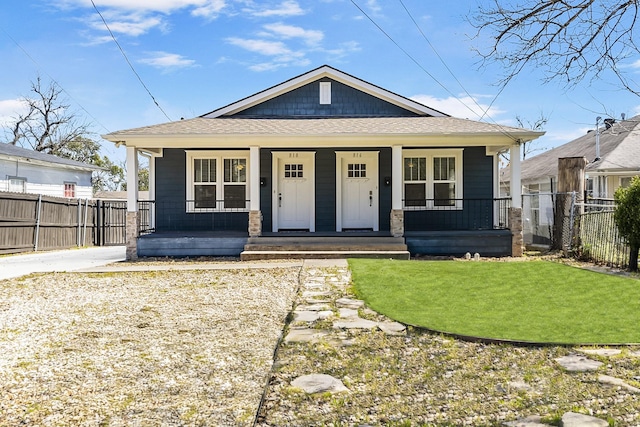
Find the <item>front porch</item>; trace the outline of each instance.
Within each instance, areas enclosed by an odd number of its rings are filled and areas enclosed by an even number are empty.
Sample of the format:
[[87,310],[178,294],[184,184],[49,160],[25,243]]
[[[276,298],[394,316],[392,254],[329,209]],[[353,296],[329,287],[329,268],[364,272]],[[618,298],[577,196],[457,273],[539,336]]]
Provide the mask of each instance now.
[[477,252],[484,256],[511,256],[512,231],[505,229],[491,229],[489,230],[452,230],[407,232],[404,237],[394,237],[388,232],[292,232],[266,233],[258,237],[249,237],[248,232],[230,231],[168,231],[156,232],[140,235],[137,240],[137,253],[139,257],[239,257],[243,260],[265,259],[338,258],[358,257],[407,259],[411,256],[425,255],[432,256],[461,256],[468,252],[472,254]]

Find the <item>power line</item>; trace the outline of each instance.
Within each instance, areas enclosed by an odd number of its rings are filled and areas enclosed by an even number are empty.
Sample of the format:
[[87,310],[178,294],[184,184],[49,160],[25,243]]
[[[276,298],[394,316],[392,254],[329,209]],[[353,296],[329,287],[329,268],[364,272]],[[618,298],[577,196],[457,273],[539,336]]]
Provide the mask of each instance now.
[[[353,0],[350,0],[352,4],[358,8],[364,16],[368,18],[385,36],[420,68],[424,72],[431,78],[449,94],[474,114],[478,115],[479,114],[475,111],[454,94],[429,72],[407,51],[403,48],[379,25]],[[516,141],[519,139],[510,133],[501,125],[492,118],[479,106],[485,113],[480,117],[482,118],[486,115],[498,128],[504,135]],[[467,93],[477,105],[477,103],[473,97]],[[497,97],[496,96],[490,105],[491,106]],[[411,18],[415,23],[413,17],[409,14]],[[498,92],[501,93],[504,87]],[[405,10],[409,11],[405,7]]]
[[94,1],[95,0],[91,0],[91,2],[96,12],[97,12],[109,33],[111,37],[117,46],[131,69],[143,87],[147,92],[155,104],[169,121],[172,121],[167,114],[162,108],[151,92],[135,69],[121,46],[114,35],[102,14],[98,9]]

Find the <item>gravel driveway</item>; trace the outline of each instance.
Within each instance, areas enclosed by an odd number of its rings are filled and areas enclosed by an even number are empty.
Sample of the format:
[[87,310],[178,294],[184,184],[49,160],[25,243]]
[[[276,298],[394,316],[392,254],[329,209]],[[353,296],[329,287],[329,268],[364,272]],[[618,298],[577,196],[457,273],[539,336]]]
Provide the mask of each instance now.
[[54,273],[0,281],[0,425],[85,426],[107,425],[111,426],[202,425],[231,426],[251,425],[272,365],[273,353],[297,290],[299,268],[266,268],[241,271],[184,271],[101,274]]

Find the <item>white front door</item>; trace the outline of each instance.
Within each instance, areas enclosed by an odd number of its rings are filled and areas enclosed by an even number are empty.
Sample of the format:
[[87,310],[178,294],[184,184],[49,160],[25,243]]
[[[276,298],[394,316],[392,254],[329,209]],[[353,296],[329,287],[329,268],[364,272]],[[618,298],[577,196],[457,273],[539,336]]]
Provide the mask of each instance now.
[[273,231],[277,231],[282,229],[315,231],[314,176],[314,153],[304,152],[295,152],[287,153],[273,152],[273,173],[274,177],[273,198]]
[[337,227],[339,231],[350,229],[378,230],[378,152],[337,152],[337,192],[338,200]]

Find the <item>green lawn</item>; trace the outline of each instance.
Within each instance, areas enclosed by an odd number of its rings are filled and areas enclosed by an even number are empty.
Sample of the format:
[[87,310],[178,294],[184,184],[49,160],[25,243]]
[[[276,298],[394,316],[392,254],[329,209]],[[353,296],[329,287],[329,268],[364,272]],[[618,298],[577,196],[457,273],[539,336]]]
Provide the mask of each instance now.
[[591,343],[595,344],[640,343],[640,280],[598,273],[547,261],[510,262],[413,261],[349,259],[356,294],[371,308],[397,321],[449,333],[487,338],[546,343]]

